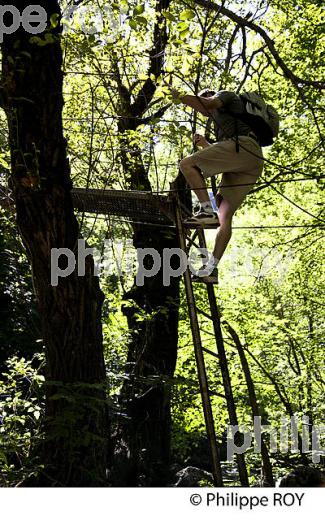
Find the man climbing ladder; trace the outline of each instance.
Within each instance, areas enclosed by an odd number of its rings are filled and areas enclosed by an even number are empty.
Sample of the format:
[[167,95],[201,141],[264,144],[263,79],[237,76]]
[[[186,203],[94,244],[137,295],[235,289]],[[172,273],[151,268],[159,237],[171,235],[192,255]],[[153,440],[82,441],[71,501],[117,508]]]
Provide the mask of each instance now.
[[[248,93],[248,106],[242,97],[232,92],[224,91],[215,92],[210,90],[203,91],[198,96],[190,95],[181,95],[178,90],[172,89],[172,97],[207,117],[213,117],[217,133],[217,142],[213,144],[208,143],[204,136],[195,133],[194,139],[196,144],[203,149],[184,159],[180,162],[180,169],[190,186],[198,197],[201,209],[185,222],[193,225],[220,224],[212,257],[200,272],[201,276],[194,276],[192,281],[201,281],[209,283],[217,283],[217,267],[231,238],[232,232],[232,220],[235,213],[242,203],[263,171],[263,156],[261,146],[271,144],[278,131],[278,117],[276,112],[257,95]],[[218,214],[214,212],[204,179],[222,173],[221,186],[217,195]],[[275,125],[269,125],[270,118],[274,119]],[[258,106],[260,100],[260,105],[264,112]],[[264,124],[256,124],[256,121]]]

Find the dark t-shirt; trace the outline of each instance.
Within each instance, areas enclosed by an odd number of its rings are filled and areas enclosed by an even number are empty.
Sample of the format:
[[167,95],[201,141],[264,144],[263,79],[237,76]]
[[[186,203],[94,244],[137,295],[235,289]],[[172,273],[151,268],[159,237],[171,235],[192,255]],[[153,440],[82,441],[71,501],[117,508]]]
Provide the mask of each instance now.
[[227,137],[231,138],[236,135],[236,120],[237,120],[238,130],[238,135],[248,135],[252,131],[250,127],[239,119],[237,119],[230,114],[229,115],[228,110],[234,113],[243,114],[245,109],[244,105],[240,97],[233,92],[223,90],[218,92],[216,95],[223,103],[224,107],[213,110],[213,118],[217,140]]

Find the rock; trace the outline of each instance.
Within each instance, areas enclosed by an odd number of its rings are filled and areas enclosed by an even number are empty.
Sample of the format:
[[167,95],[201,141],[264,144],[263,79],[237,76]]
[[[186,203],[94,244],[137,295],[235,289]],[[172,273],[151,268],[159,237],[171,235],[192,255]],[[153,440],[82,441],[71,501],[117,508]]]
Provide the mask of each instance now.
[[213,486],[213,478],[212,474],[206,471],[192,466],[189,466],[177,472],[176,475],[177,482],[172,487],[192,487],[209,486],[209,485]]

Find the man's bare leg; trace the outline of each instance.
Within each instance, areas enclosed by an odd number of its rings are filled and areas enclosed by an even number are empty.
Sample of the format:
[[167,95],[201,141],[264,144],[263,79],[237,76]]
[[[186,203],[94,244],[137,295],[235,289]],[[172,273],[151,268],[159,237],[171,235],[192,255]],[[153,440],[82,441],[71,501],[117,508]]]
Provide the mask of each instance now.
[[231,238],[232,234],[232,220],[235,210],[227,200],[222,199],[221,203],[219,207],[219,213],[218,213],[220,225],[217,235],[214,249],[213,256],[217,264],[218,264],[222,257]]
[[194,166],[190,156],[181,160],[179,167],[186,180],[190,186],[194,191],[200,202],[201,203],[210,202],[210,198],[207,189],[205,181],[202,175],[195,165]]

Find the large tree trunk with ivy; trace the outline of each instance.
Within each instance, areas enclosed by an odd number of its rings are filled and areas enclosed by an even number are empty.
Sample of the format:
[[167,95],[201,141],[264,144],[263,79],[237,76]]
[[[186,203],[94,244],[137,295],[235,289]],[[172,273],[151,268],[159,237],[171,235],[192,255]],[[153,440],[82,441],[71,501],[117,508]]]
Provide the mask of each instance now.
[[[62,55],[60,45],[60,26],[58,24],[33,38],[21,28],[13,34],[5,37],[2,47],[3,70],[2,81],[3,104],[8,120],[12,170],[11,180],[17,211],[17,223],[32,267],[34,287],[41,319],[46,350],[46,409],[44,425],[44,441],[39,448],[40,462],[46,467],[36,483],[43,485],[66,486],[91,486],[104,484],[106,476],[107,417],[104,386],[105,374],[102,344],[101,319],[102,296],[98,281],[93,275],[93,260],[87,257],[84,277],[78,277],[76,270],[69,276],[61,279],[56,287],[51,285],[51,248],[67,248],[75,253],[79,232],[78,224],[74,215],[70,192],[71,186],[69,165],[62,125]],[[59,20],[60,12],[57,0],[36,2],[46,10],[49,20]],[[21,12],[30,3],[26,0],[14,3]]]

